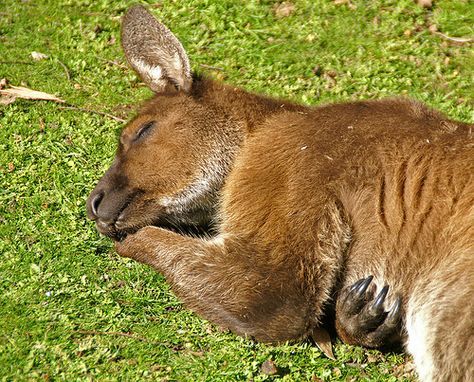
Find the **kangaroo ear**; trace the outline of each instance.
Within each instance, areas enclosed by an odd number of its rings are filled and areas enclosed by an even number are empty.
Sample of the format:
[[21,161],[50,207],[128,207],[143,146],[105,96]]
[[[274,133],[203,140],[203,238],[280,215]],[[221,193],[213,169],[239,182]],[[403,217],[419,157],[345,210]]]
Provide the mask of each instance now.
[[171,90],[188,92],[191,87],[192,79],[189,60],[182,45],[169,29],[155,19],[143,6],[138,5],[130,8],[123,17],[121,37],[125,55],[129,63],[147,85],[154,91],[159,93]]

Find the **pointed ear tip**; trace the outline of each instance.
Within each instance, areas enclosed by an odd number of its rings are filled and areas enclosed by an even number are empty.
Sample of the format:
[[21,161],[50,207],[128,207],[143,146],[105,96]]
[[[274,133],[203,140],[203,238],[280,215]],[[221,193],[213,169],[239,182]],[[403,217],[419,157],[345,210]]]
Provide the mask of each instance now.
[[122,19],[124,20],[135,19],[141,17],[145,15],[151,15],[145,6],[144,6],[140,4],[136,4],[128,8],[123,15]]
[[135,4],[127,9],[125,13],[136,12],[141,12],[145,11],[148,12],[146,7],[141,4]]
[[121,34],[122,47],[126,48],[124,43],[128,40],[127,36],[135,34],[132,32],[139,29],[144,20],[149,20],[150,18],[154,18],[142,4],[137,4],[128,8],[124,13],[121,20],[121,27],[120,36]]

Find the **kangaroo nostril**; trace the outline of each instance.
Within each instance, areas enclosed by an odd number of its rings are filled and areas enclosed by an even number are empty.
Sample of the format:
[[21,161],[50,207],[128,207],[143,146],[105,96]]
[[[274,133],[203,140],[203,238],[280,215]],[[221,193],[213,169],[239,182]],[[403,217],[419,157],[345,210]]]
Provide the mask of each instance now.
[[98,208],[104,196],[104,193],[102,192],[98,192],[93,198],[91,202],[91,210],[93,215],[97,217],[98,215]]

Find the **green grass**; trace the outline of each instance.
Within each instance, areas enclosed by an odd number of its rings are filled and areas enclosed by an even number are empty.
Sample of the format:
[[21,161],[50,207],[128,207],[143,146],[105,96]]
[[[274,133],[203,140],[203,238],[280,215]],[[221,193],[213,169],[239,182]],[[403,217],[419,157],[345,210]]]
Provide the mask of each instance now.
[[[185,309],[173,295],[162,277],[146,267],[116,256],[109,240],[99,236],[85,214],[85,199],[112,160],[121,123],[99,114],[61,109],[58,103],[18,100],[14,104],[0,106],[0,377],[1,381],[60,380],[134,381],[139,380],[261,380],[394,381],[405,373],[406,356],[394,353],[383,354],[336,343],[337,362],[328,360],[310,343],[268,346],[221,332]],[[354,8],[327,0],[294,1],[295,11],[288,17],[278,18],[273,14],[274,1],[255,0],[246,2],[194,0],[160,2],[152,11],[177,34],[188,51],[196,70],[249,89],[310,104],[396,95],[405,95],[422,100],[452,117],[466,121],[473,121],[474,54],[472,44],[455,44],[427,29],[435,24],[440,32],[453,37],[473,37],[474,17],[471,1],[436,1],[433,10],[420,9],[410,0],[377,1],[353,0]],[[0,78],[7,78],[10,83],[52,93],[79,107],[109,113],[126,118],[149,93],[126,65],[118,44],[120,16],[133,1],[77,0],[3,0],[0,4]],[[281,370],[276,377],[260,373],[261,363],[271,358]],[[50,56],[44,61],[32,61],[30,54],[34,50]]]

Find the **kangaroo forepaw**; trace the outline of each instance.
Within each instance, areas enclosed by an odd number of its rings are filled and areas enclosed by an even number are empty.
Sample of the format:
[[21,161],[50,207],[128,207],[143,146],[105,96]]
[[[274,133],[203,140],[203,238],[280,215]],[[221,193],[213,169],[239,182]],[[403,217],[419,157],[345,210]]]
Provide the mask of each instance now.
[[399,341],[402,314],[401,309],[401,297],[397,296],[388,310],[386,310],[386,299],[389,290],[389,286],[385,285],[376,296],[375,289],[372,284],[373,276],[368,276],[367,278],[361,279],[352,285],[343,289],[338,298],[336,306],[336,326],[339,336],[347,343],[356,344],[371,347],[380,347],[390,345]]

